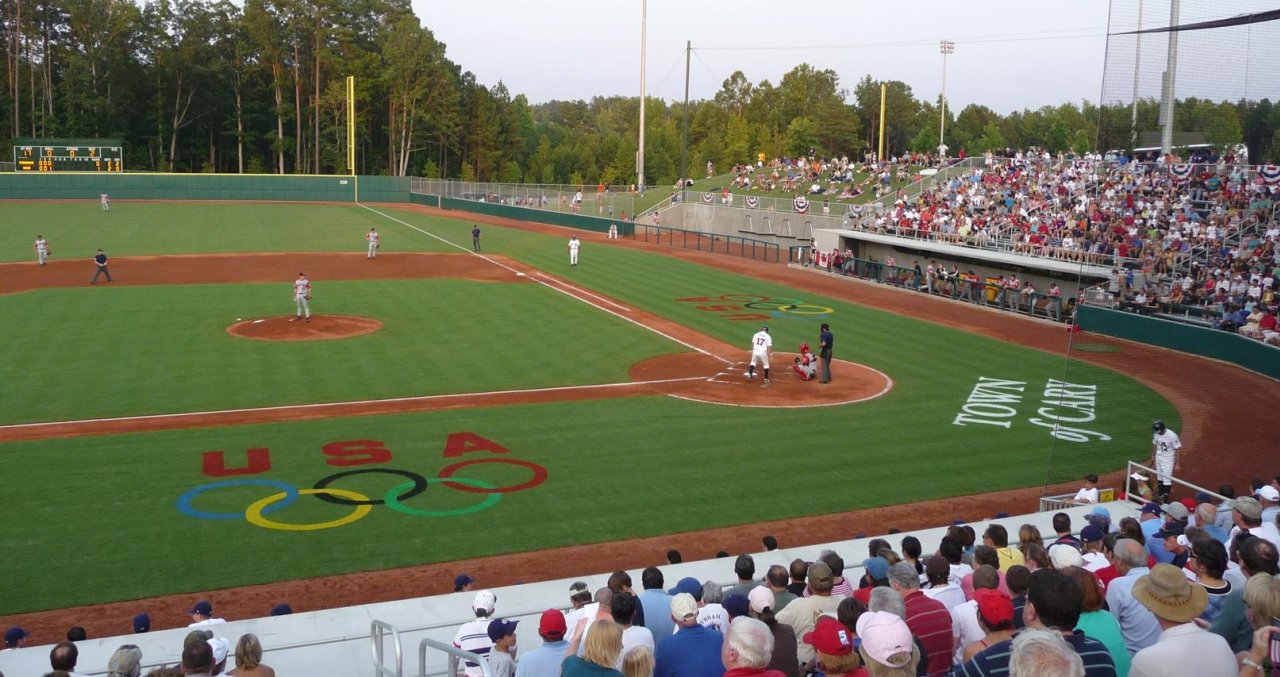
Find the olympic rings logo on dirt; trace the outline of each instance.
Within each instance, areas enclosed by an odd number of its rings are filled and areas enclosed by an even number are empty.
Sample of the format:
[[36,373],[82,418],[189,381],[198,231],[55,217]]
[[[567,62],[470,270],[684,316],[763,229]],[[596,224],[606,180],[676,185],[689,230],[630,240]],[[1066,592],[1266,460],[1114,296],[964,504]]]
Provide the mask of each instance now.
[[[546,467],[532,461],[503,457],[488,457],[455,462],[441,469],[434,478],[403,469],[382,467],[347,470],[323,477],[308,488],[300,488],[281,480],[252,477],[239,477],[207,483],[187,490],[177,499],[176,506],[180,512],[194,518],[210,520],[244,520],[259,528],[281,531],[305,532],[342,527],[365,518],[377,505],[413,517],[440,518],[455,517],[483,511],[497,505],[505,495],[537,487],[549,479]],[[276,490],[252,502],[242,512],[210,511],[196,507],[196,500],[207,493],[245,486]],[[346,515],[329,521],[298,523],[270,517],[298,503],[303,496],[312,496],[322,502],[352,508]],[[529,480],[500,487],[488,481],[454,475],[464,468],[494,463],[522,467],[533,473]],[[479,501],[464,507],[438,510],[415,507],[408,502],[435,486],[478,496]],[[268,449],[249,449],[249,467],[228,470],[222,464],[221,452],[205,452],[205,475],[218,475],[260,472],[270,467]],[[376,498],[356,491],[330,486],[346,478],[367,474],[387,474],[400,480]],[[390,452],[381,446],[360,449],[360,453],[378,452],[353,461],[329,460],[335,465],[383,462],[390,459]],[[344,442],[325,446],[325,453],[332,456],[349,456],[353,451]],[[506,452],[505,448],[477,437],[489,446],[476,447],[469,437],[465,442],[466,451],[485,450]],[[456,456],[462,451],[447,446],[445,456]]]
[[798,320],[817,319],[825,319],[835,312],[833,308],[808,303],[799,299],[746,294],[724,294],[714,297],[705,296],[678,298],[676,302],[706,304],[695,306],[699,311],[721,313],[724,318],[735,321],[766,321],[770,319]]

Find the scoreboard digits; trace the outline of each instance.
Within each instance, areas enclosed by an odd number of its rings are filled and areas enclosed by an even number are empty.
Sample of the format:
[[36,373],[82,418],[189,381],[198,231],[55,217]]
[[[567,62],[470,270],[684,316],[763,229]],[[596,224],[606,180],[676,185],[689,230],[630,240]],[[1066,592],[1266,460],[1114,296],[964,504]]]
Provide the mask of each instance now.
[[61,145],[28,143],[14,145],[14,167],[16,172],[58,172],[63,171],[86,172],[123,172],[122,149],[120,145]]

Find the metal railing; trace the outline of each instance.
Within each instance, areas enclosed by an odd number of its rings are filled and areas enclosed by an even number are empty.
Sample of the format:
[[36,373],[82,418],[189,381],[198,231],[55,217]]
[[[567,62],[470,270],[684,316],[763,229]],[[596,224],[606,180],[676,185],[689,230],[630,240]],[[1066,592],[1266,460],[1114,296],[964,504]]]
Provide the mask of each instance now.
[[[1144,497],[1141,492],[1136,490],[1139,481],[1132,478],[1135,473],[1143,474],[1148,478],[1148,482],[1156,482],[1158,474],[1155,469],[1130,460],[1127,466],[1125,500],[1138,505],[1143,505],[1159,493],[1156,487],[1148,487],[1152,490],[1151,497]],[[1180,487],[1190,491],[1193,496],[1202,493],[1206,494],[1218,502],[1230,500],[1226,497],[1216,492],[1170,475],[1169,478],[1170,482],[1175,488]]]
[[[376,675],[380,677],[403,677],[403,653],[399,630],[391,624],[374,619],[371,624],[370,635],[372,655]],[[395,660],[395,669],[393,670],[386,666],[384,658],[384,646],[386,633],[390,633],[393,641]]]
[[633,192],[629,186],[606,186],[602,193],[598,185],[550,184],[520,184],[412,178],[410,193],[438,195],[451,198],[480,201],[521,207],[629,220],[635,217],[640,194]]
[[456,674],[457,661],[470,661],[478,664],[484,677],[493,677],[487,658],[471,652],[467,652],[448,644],[427,638],[420,640],[418,651],[419,665],[419,677],[427,677],[427,650],[430,648],[447,654],[450,658],[447,677],[451,677]]
[[722,253],[760,261],[777,263],[781,262],[781,246],[776,243],[744,237],[688,230],[649,224],[635,223],[635,239],[656,244],[715,253]]
[[[1039,499],[1039,507],[1039,512],[1058,511],[1073,507],[1078,507],[1083,504],[1073,501],[1075,494],[1064,494],[1052,496],[1044,496]],[[1116,489],[1109,487],[1107,488],[1100,488],[1097,503],[1108,503],[1115,500],[1116,493]]]

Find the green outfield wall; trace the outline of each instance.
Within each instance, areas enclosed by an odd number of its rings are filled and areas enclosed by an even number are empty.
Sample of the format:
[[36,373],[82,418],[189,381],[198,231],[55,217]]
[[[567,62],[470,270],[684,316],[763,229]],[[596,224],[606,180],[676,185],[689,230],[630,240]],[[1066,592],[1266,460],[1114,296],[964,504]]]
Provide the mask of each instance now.
[[634,235],[634,224],[626,221],[569,213],[525,208],[480,201],[445,197],[440,197],[440,206],[446,209],[471,212],[512,219],[542,223],[604,233],[608,232],[610,225],[617,225],[620,238]]
[[1229,362],[1270,377],[1280,379],[1280,349],[1233,333],[1127,312],[1084,305],[1077,308],[1077,322],[1084,330],[1097,333]]
[[0,173],[0,199],[56,200],[77,199],[96,199],[104,191],[114,199],[133,200],[226,200],[370,202],[409,202],[410,178],[404,177],[370,176],[286,175],[83,173]]

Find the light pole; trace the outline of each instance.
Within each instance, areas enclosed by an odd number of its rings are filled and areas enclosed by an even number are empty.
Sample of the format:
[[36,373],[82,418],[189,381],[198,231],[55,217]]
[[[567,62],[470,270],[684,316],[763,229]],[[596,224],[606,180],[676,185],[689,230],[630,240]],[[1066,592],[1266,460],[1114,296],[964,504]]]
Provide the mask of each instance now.
[[642,0],[641,44],[640,49],[640,98],[638,146],[636,168],[638,181],[637,190],[643,193],[645,181],[645,124],[646,84],[645,79],[647,31],[647,0]]
[[940,51],[943,56],[943,67],[942,84],[940,106],[941,113],[940,118],[939,149],[939,155],[944,157],[940,159],[945,159],[945,124],[947,102],[946,97],[946,88],[947,56],[954,52],[955,44],[953,41],[943,40],[940,43]]

